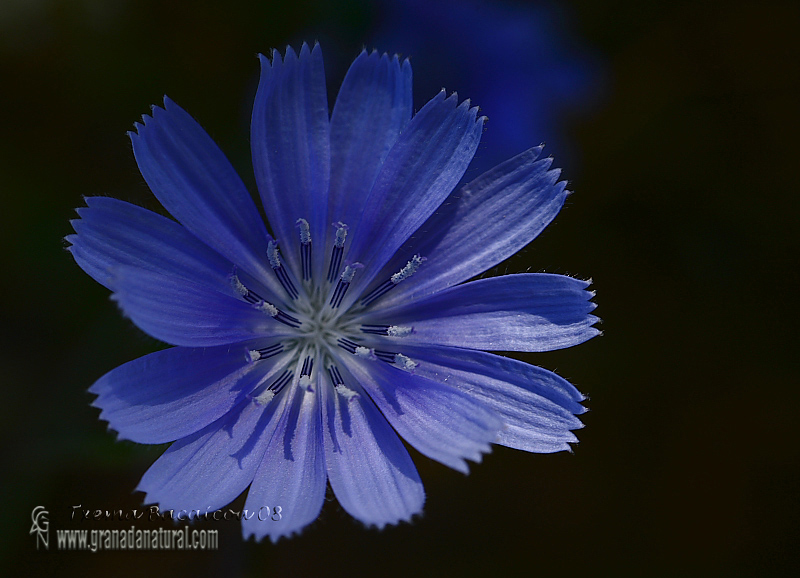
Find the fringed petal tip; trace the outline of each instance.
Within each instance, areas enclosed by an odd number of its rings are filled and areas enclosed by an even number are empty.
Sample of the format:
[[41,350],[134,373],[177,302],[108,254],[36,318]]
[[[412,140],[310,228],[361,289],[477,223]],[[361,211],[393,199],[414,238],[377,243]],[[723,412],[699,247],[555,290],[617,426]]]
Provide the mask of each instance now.
[[279,66],[295,60],[307,58],[312,55],[321,57],[321,48],[319,42],[315,41],[311,49],[306,41],[302,43],[299,53],[290,45],[286,45],[283,56],[277,48],[272,49],[268,56],[261,53],[257,53],[257,57],[261,64],[262,68],[271,68],[275,66]]

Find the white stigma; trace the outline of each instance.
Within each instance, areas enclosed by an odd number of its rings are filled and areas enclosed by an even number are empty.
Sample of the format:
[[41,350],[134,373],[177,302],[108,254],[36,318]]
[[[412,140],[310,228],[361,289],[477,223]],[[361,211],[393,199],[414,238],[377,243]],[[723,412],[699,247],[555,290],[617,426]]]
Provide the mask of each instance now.
[[337,227],[334,246],[341,249],[344,245],[347,233],[348,226],[342,222],[334,223],[333,225]]
[[299,228],[300,234],[300,239],[302,244],[307,244],[311,242],[310,227],[308,221],[300,217],[296,222],[297,227]]
[[254,402],[260,405],[266,405],[275,397],[275,393],[271,390],[267,389],[256,397],[254,398]]
[[270,303],[265,301],[262,301],[256,305],[256,309],[265,313],[271,316],[271,317],[275,317],[279,314],[279,310],[275,306]]
[[387,335],[394,337],[404,337],[410,335],[413,331],[413,327],[403,326],[389,326],[387,329]]
[[261,354],[259,351],[255,350],[249,350],[247,356],[247,358],[249,362],[253,362],[257,361],[261,359]]
[[312,391],[311,387],[312,385],[312,381],[311,376],[307,375],[301,375],[297,384],[306,391]]
[[335,386],[335,391],[349,402],[353,400],[352,399],[360,397],[358,393],[348,388],[344,384],[340,384]]
[[400,271],[392,275],[390,279],[392,283],[397,284],[414,274],[425,259],[419,255],[415,255]]
[[275,269],[281,266],[281,264],[278,249],[278,245],[276,241],[272,240],[268,244],[267,254],[271,268]]
[[399,353],[395,355],[395,363],[402,369],[406,371],[411,372],[418,366],[418,364],[405,355]]
[[341,281],[345,283],[349,283],[353,280],[358,264],[354,264],[352,265],[346,265],[345,269],[341,275]]
[[230,276],[230,283],[235,292],[237,292],[240,296],[244,297],[248,295],[248,290],[241,282],[235,273]]
[[376,359],[372,349],[363,346],[359,346],[355,348],[354,354],[358,357],[366,359]]

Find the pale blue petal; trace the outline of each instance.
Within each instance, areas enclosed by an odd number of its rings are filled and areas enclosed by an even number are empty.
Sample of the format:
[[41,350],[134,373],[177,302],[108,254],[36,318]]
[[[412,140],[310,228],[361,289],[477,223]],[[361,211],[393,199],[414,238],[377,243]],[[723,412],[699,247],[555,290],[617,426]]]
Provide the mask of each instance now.
[[118,290],[112,297],[128,317],[138,326],[153,337],[174,345],[196,347],[220,345],[264,337],[286,335],[288,327],[247,303],[229,295],[216,291],[204,284],[199,284],[178,278],[173,278],[138,269],[124,268],[116,271]]
[[138,165],[145,180],[154,194],[166,209],[194,235],[238,266],[254,275],[264,274],[270,270],[263,265],[269,238],[253,201],[241,180],[222,152],[197,122],[174,102],[165,97],[164,108],[152,107],[152,117],[143,116],[144,124],[136,124],[137,132],[129,133]]
[[427,259],[410,280],[400,284],[379,301],[381,306],[390,306],[431,294],[476,276],[522,249],[542,232],[560,210],[568,194],[564,181],[558,182],[560,171],[556,169],[550,170],[552,158],[537,160],[542,150],[541,146],[520,154],[485,173],[453,193],[431,217],[416,232],[376,278],[380,283],[405,266],[410,256],[419,254]]
[[512,359],[474,350],[432,346],[420,347],[401,346],[397,349],[418,363],[414,373],[420,376],[446,383],[473,397],[498,414],[504,423],[496,443],[531,452],[546,453],[570,449],[569,444],[578,440],[571,431],[584,427],[576,415],[586,411],[580,403],[586,398],[568,381],[550,371]]
[[591,326],[599,320],[589,313],[597,306],[590,300],[595,293],[586,290],[590,282],[555,274],[533,273],[487,278],[456,286],[420,300],[370,314],[369,324],[381,323],[414,327],[414,332],[403,339],[409,343],[448,345],[476,349],[503,351],[547,351],[577,345],[597,335],[600,331]]
[[66,237],[72,245],[68,248],[80,266],[96,280],[111,290],[115,290],[113,271],[121,267],[135,267],[167,275],[223,286],[232,269],[231,263],[201,242],[181,225],[167,218],[127,202],[105,197],[85,198],[88,207],[76,209],[81,219],[73,219],[71,223],[77,234]]
[[220,419],[195,434],[177,441],[149,468],[136,489],[146,493],[144,503],[157,503],[162,510],[213,511],[227,504],[240,495],[252,481],[277,424],[276,415],[279,416],[285,403],[286,396],[281,396],[265,406],[247,400]]
[[354,395],[347,397],[336,392],[329,381],[322,387],[325,452],[325,458],[329,481],[340,504],[348,513],[365,524],[380,527],[410,520],[411,516],[421,511],[425,500],[424,489],[415,467],[403,444],[366,394],[355,383],[346,383],[347,387]]
[[476,119],[477,108],[470,108],[468,100],[457,106],[457,95],[446,98],[443,90],[422,108],[412,119],[386,158],[364,207],[360,223],[351,231],[352,244],[347,254],[347,259],[364,264],[363,272],[357,275],[346,306],[407,240],[439,206],[452,191],[462,177],[478,146],[483,128],[483,117]]
[[477,462],[481,462],[481,454],[490,452],[490,443],[495,441],[503,424],[499,417],[473,398],[446,384],[418,376],[379,360],[366,360],[352,357],[346,361],[349,370],[371,397],[385,417],[402,438],[421,453],[463,473],[468,473],[467,459]]
[[365,202],[383,162],[403,129],[411,118],[413,106],[411,84],[411,64],[406,60],[401,64],[397,56],[389,59],[388,55],[363,51],[355,60],[348,71],[337,97],[331,120],[331,178],[328,223],[341,222],[353,226],[359,221]]
[[251,150],[256,179],[268,221],[282,248],[282,254],[296,273],[300,271],[300,239],[296,221],[301,218],[306,219],[310,226],[316,275],[321,275],[325,238],[332,231],[327,216],[327,206],[330,165],[329,121],[325,77],[321,50],[317,44],[312,50],[304,43],[298,57],[292,48],[287,48],[284,59],[274,50],[272,62],[261,54],[261,77],[254,105],[251,123]]
[[257,514],[248,520],[242,521],[244,537],[256,536],[257,541],[268,535],[274,543],[280,536],[288,536],[301,530],[316,519],[323,505],[326,488],[327,476],[325,466],[320,402],[318,388],[309,393],[298,387],[293,394],[294,398],[287,406],[249,489],[244,509]]
[[110,428],[119,432],[119,438],[141,443],[155,444],[169,442],[193,434],[223,416],[248,394],[279,358],[274,358],[249,364],[246,356],[249,349],[261,346],[251,343],[209,348],[188,348],[178,347],[156,352],[123,364],[100,378],[88,391],[98,395],[92,405],[101,409],[100,419],[108,421]]

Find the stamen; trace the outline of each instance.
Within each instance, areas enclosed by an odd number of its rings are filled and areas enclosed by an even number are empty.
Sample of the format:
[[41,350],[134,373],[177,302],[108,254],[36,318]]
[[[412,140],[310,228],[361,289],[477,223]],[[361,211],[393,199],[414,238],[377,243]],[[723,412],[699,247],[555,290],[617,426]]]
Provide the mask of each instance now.
[[394,337],[405,337],[409,335],[413,332],[413,327],[405,326],[390,326],[387,331],[387,335]]
[[293,373],[285,369],[284,372],[277,378],[262,392],[253,397],[254,401],[260,405],[264,405],[271,401],[291,380]]
[[345,384],[340,373],[338,369],[335,365],[331,365],[328,369],[328,372],[332,382],[336,386]]
[[394,274],[387,280],[372,291],[368,295],[362,299],[361,304],[366,306],[385,294],[401,282],[413,275],[418,269],[425,259],[419,255],[415,255],[401,270]]
[[274,270],[282,266],[281,265],[278,249],[278,245],[276,241],[270,240],[268,243],[267,255],[271,266]]
[[353,354],[355,354],[356,350],[359,346],[358,344],[344,338],[340,338],[337,342],[340,347]]
[[379,335],[388,335],[389,325],[361,325],[361,332]]
[[344,384],[340,384],[335,386],[335,391],[340,395],[345,398],[345,400],[349,402],[356,398],[360,397],[358,393],[348,388]]
[[311,377],[313,366],[314,359],[310,356],[307,356],[304,361],[298,383],[305,391],[313,391],[311,387],[312,385],[312,381]]
[[296,224],[300,230],[301,250],[301,256],[303,275],[303,280],[308,282],[311,278],[311,257],[312,243],[309,224],[306,219],[301,218],[296,221]]
[[358,393],[344,385],[344,381],[337,367],[332,364],[328,369],[328,373],[332,383],[333,383],[335,391],[349,402],[356,398],[360,397]]
[[291,380],[291,371],[285,370],[280,377],[275,380],[267,389],[272,391],[276,394],[280,392]]
[[300,320],[282,311],[270,303],[262,300],[262,301],[253,304],[256,309],[272,317],[276,320],[286,325],[297,329],[302,323]]
[[278,321],[286,325],[294,328],[298,328],[302,323],[301,321],[294,317],[284,312],[280,311],[274,318]]
[[391,276],[392,283],[397,284],[414,274],[425,259],[419,255],[415,255],[402,270]]
[[254,305],[264,300],[256,293],[247,288],[239,279],[235,269],[234,272],[228,277],[233,290],[247,302]]
[[361,328],[362,332],[366,333],[396,337],[404,337],[410,335],[413,331],[413,327],[403,326],[373,325],[362,325]]
[[242,284],[238,277],[235,272],[229,278],[232,287],[245,301],[253,306],[258,310],[272,317],[278,321],[294,328],[300,327],[301,321],[294,317],[285,313],[272,304],[268,302]]
[[269,358],[279,354],[284,350],[282,342],[263,348],[248,351],[248,361],[253,362]]
[[396,358],[396,354],[392,352],[379,350],[375,350],[374,353],[376,358],[389,363],[395,363]]
[[333,223],[333,226],[337,227],[334,245],[332,251],[328,274],[327,278],[330,283],[334,282],[338,274],[341,263],[348,226],[341,222]]
[[354,354],[359,357],[366,359],[376,359],[376,356],[372,349],[363,346],[359,346],[355,348]]
[[255,304],[257,309],[273,317],[277,317],[280,312],[274,305],[263,300],[262,302]]
[[405,355],[399,353],[395,355],[395,363],[402,369],[409,372],[413,372],[418,365],[418,364]]
[[336,309],[341,303],[352,281],[357,269],[364,267],[359,263],[354,263],[351,265],[346,265],[345,269],[342,273],[339,281],[332,295],[329,304]]
[[354,277],[357,268],[361,268],[362,266],[356,262],[355,264],[346,266],[344,271],[341,276],[341,280],[346,283],[350,283]]
[[280,260],[277,241],[271,240],[268,244],[267,255],[271,266],[282,286],[289,296],[295,301],[298,297],[298,293],[286,271],[283,267]]

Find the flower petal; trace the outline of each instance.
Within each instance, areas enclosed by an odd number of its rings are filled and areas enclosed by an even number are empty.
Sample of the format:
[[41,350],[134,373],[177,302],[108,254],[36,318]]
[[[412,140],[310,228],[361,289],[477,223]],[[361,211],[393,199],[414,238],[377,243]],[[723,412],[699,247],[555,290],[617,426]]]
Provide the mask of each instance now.
[[251,482],[264,454],[268,441],[272,436],[288,396],[283,395],[264,406],[245,400],[235,409],[197,433],[177,441],[149,468],[136,489],[146,493],[144,503],[158,503],[163,511],[168,509],[206,512],[224,506],[241,494]]
[[476,276],[522,249],[542,232],[560,210],[568,194],[565,181],[557,182],[561,171],[557,169],[549,170],[552,163],[550,158],[537,160],[542,150],[541,145],[520,154],[485,173],[453,193],[420,228],[377,277],[380,282],[400,270],[411,256],[418,254],[427,258],[411,281],[401,284],[381,299],[381,306],[389,306],[431,294]]
[[370,314],[370,324],[378,322],[373,317],[379,316],[393,324],[411,325],[414,331],[403,342],[446,345],[487,350],[524,351],[547,351],[577,345],[600,333],[591,326],[599,320],[589,313],[597,306],[589,300],[595,293],[585,290],[591,282],[553,274],[536,273],[511,275],[482,279],[447,289],[420,300]]
[[92,405],[102,409],[100,419],[107,421],[110,428],[119,432],[119,438],[141,443],[154,444],[169,442],[193,434],[223,416],[248,394],[279,358],[275,357],[266,362],[246,363],[247,348],[243,343],[240,347],[190,348],[177,347],[153,353],[119,366],[99,379],[88,391],[98,395]]
[[352,516],[368,525],[383,526],[409,520],[412,515],[421,512],[425,497],[423,487],[416,469],[403,444],[367,395],[356,391],[357,384],[346,384],[351,394],[346,397],[333,390],[333,383],[327,382],[321,389],[323,401],[323,419],[325,430],[325,460],[330,483],[340,504]]
[[348,70],[336,100],[331,120],[331,176],[328,221],[345,223],[352,226],[358,222],[365,202],[383,162],[400,134],[411,118],[413,105],[411,83],[412,74],[409,60],[400,62],[397,56],[390,59],[387,54],[361,52]]
[[271,440],[249,490],[245,508],[250,512],[264,512],[263,516],[255,516],[242,522],[244,537],[249,538],[252,534],[258,541],[268,534],[274,543],[280,536],[288,536],[301,530],[316,519],[323,505],[326,488],[327,476],[325,466],[321,414],[318,391],[308,392],[298,387],[293,394],[293,400],[288,404]]
[[88,207],[76,209],[81,219],[73,219],[71,223],[77,234],[68,236],[67,240],[72,244],[68,249],[82,268],[96,280],[111,290],[115,290],[113,270],[125,266],[137,267],[166,275],[172,275],[198,282],[210,282],[221,286],[228,283],[226,279],[233,267],[230,263],[191,234],[182,226],[167,218],[135,205],[112,198],[100,197],[85,198]]
[[221,345],[263,337],[286,335],[288,328],[265,313],[248,304],[233,297],[214,290],[205,285],[166,276],[139,269],[124,268],[116,271],[118,291],[111,296],[129,318],[138,326],[153,337],[174,345],[197,347]]
[[582,414],[587,410],[580,404],[585,398],[573,385],[553,372],[516,360],[479,351],[446,347],[403,347],[398,349],[418,363],[414,373],[420,376],[451,385],[471,396],[499,415],[505,424],[496,442],[516,449],[544,453],[571,449],[568,444],[578,440],[570,430],[582,428],[582,422],[573,414]]
[[252,274],[265,276],[264,255],[267,249],[269,237],[253,201],[241,180],[222,152],[198,123],[174,102],[165,97],[164,108],[152,107],[152,117],[143,116],[144,124],[136,124],[137,133],[129,133],[137,163],[147,184],[164,207],[195,236],[237,265]]
[[463,473],[469,473],[465,458],[480,463],[482,453],[491,452],[489,444],[495,440],[503,422],[481,403],[448,385],[418,376],[378,360],[363,360],[353,357],[346,360],[347,367],[372,398],[385,417],[402,438],[421,453]]
[[274,50],[271,64],[265,56],[259,55],[262,70],[251,121],[251,147],[256,180],[270,226],[283,248],[282,252],[294,271],[300,271],[300,236],[295,224],[299,218],[307,219],[315,249],[312,253],[315,266],[315,275],[321,275],[326,234],[330,234],[330,224],[327,217],[327,205],[330,168],[330,150],[327,96],[322,54],[318,44],[311,51],[307,44],[303,44],[299,58],[291,47],[287,48],[284,59]]
[[[457,94],[446,99],[443,91],[432,99],[413,117],[386,158],[363,209],[361,220],[352,233],[352,244],[347,254],[347,259],[364,264],[364,275],[357,275],[350,295],[358,296],[358,290],[366,284],[439,206],[451,192],[463,175],[477,148],[483,128],[483,117],[476,119],[477,108],[469,108],[469,99],[457,106]],[[352,304],[353,296],[345,306]]]

